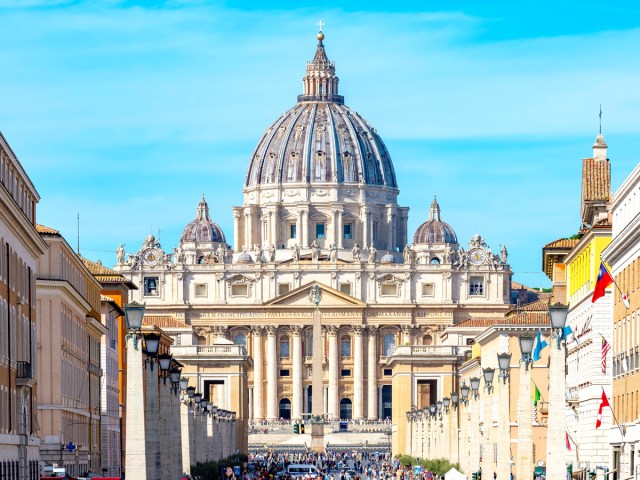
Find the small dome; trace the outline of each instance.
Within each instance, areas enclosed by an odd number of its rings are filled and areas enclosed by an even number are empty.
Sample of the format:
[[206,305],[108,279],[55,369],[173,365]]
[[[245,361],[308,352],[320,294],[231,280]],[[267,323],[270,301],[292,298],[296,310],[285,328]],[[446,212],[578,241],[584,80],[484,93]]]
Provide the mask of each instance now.
[[253,260],[250,254],[245,251],[242,251],[236,258],[234,262],[234,263],[238,263],[243,264],[253,263]]
[[202,198],[198,205],[196,218],[185,227],[181,237],[180,243],[222,243],[226,244],[226,240],[222,231],[216,223],[212,221],[209,215],[209,210],[203,194]]
[[415,233],[413,243],[417,245],[422,244],[444,243],[457,244],[457,237],[454,231],[450,225],[442,221],[440,217],[440,208],[434,196],[430,209],[429,219],[418,228]]
[[395,260],[392,254],[390,253],[386,253],[381,259],[381,263],[386,264],[396,263],[395,262]]

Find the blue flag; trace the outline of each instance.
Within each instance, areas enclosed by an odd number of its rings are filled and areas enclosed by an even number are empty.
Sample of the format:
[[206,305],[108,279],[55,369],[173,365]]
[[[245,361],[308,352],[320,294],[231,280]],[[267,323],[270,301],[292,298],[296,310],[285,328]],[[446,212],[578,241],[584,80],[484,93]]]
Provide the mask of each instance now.
[[541,352],[547,345],[546,341],[542,340],[541,328],[540,330],[539,328],[536,338],[532,357],[534,361],[538,361],[541,357]]
[[569,335],[573,333],[572,327],[568,325],[564,327],[562,335],[562,339],[567,340]]

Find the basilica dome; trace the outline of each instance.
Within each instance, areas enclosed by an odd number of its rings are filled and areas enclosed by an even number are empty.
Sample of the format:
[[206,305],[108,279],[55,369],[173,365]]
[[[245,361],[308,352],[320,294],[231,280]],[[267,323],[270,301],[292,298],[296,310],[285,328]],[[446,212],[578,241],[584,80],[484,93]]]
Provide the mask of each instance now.
[[335,64],[327,58],[322,40],[324,35],[318,37],[319,41],[314,59],[307,63],[306,75],[303,79],[303,94],[298,96],[298,103],[279,117],[264,133],[251,158],[245,180],[245,188],[253,188],[270,184],[362,184],[397,188],[395,173],[389,153],[383,141],[374,128],[356,112],[344,105],[344,98],[338,94],[338,78],[335,74]]
[[434,199],[430,207],[429,219],[425,222],[416,230],[413,241],[414,245],[433,244],[442,243],[457,244],[457,237],[451,226],[441,220],[439,205],[434,195]]
[[198,205],[196,218],[184,228],[181,238],[180,243],[221,243],[226,244],[225,237],[220,227],[210,218],[209,213],[208,205],[203,195],[201,200]]

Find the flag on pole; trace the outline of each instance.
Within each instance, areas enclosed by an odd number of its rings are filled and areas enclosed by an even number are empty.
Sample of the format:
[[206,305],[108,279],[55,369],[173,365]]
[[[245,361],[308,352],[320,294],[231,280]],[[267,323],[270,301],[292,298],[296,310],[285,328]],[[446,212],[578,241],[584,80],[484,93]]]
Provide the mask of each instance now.
[[624,293],[626,294],[622,294],[622,301],[626,309],[628,309],[630,308],[630,304],[628,294]]
[[604,296],[606,288],[613,283],[613,279],[602,261],[601,262],[597,280],[592,298],[592,304],[601,297]]
[[568,325],[564,327],[562,334],[562,339],[567,340],[568,340],[568,336],[573,333],[572,327]]
[[566,434],[566,446],[567,450],[571,451],[570,437],[569,436],[567,431]]
[[541,329],[539,328],[536,338],[532,357],[534,361],[538,361],[541,357],[541,352],[547,345],[546,341],[542,340],[542,338]]
[[606,375],[606,366],[607,362],[606,361],[608,352],[612,349],[611,348],[610,344],[606,341],[604,337],[602,337],[601,358],[601,365],[602,373]]
[[534,395],[533,402],[534,408],[537,407],[538,401],[540,400],[541,396],[540,392],[537,386],[537,385],[534,384]]
[[596,429],[600,427],[602,424],[602,411],[604,407],[610,407],[610,405],[607,397],[605,391],[604,393],[604,389],[602,392],[601,401],[598,412],[596,424]]

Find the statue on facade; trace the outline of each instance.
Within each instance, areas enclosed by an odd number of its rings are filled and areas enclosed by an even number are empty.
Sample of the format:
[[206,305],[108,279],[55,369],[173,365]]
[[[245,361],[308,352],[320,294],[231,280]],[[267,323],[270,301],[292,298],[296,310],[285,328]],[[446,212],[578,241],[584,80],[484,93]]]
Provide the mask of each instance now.
[[125,262],[125,252],[124,248],[122,244],[120,244],[116,250],[117,262],[118,265],[123,265]]
[[505,245],[502,245],[501,247],[500,254],[500,258],[502,263],[505,264],[507,263],[508,255],[508,253]]
[[269,248],[269,262],[275,262],[276,254],[276,248],[274,244],[270,244],[272,245]]
[[318,262],[320,253],[320,248],[316,240],[314,239],[311,245],[311,249],[312,259],[313,262]]
[[357,243],[353,245],[352,252],[353,261],[357,261],[359,262],[361,260],[360,255],[360,248]]
[[336,244],[335,243],[330,245],[329,258],[330,261],[335,263],[337,260],[337,253],[338,249]]
[[375,248],[373,244],[372,243],[368,250],[369,251],[368,256],[368,263],[370,264],[374,264],[376,261],[377,250]]
[[219,244],[216,250],[217,262],[224,265],[225,261],[226,252],[225,250],[222,246],[222,244]]
[[300,249],[298,245],[299,244],[295,244],[291,246],[292,258],[294,262],[299,262],[300,258]]
[[255,243],[254,246],[255,263],[261,263],[262,261],[262,253],[263,253],[262,249],[258,243]]
[[410,248],[408,244],[404,247],[403,253],[403,257],[405,265],[406,264],[411,264],[412,258],[412,253]]
[[444,254],[443,262],[444,264],[448,264],[452,263],[452,249],[451,247],[448,243],[445,247]]

